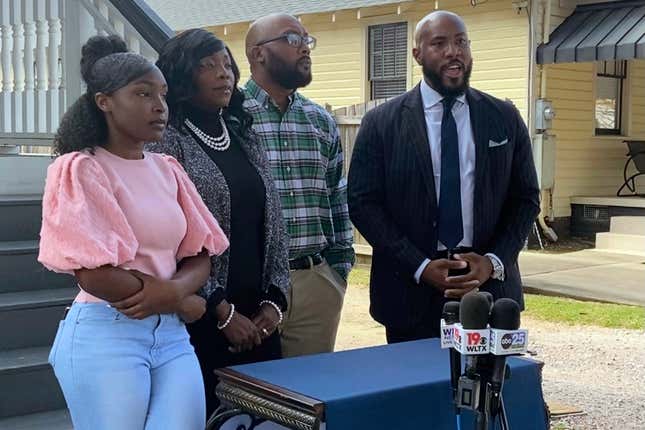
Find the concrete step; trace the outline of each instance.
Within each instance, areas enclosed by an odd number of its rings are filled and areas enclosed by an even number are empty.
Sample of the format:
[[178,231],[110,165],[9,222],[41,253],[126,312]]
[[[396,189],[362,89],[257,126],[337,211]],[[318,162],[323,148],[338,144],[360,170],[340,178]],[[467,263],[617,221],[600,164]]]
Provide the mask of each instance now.
[[19,195],[15,196],[0,196],[0,211],[1,215],[0,230],[0,241],[11,241],[34,240],[38,239],[41,223],[42,203],[40,195]]
[[8,241],[0,242],[0,293],[14,292],[38,289],[53,289],[70,287],[76,284],[72,276],[54,273],[46,269],[37,261],[38,251],[38,240],[29,240],[27,241]]
[[18,349],[0,352],[0,418],[5,418],[64,409],[66,405],[61,391],[52,369],[47,360],[50,347],[45,347]]
[[610,232],[604,233],[596,233],[596,249],[624,253],[645,254],[645,235],[629,234],[622,234]]
[[0,294],[0,351],[22,348],[52,345],[53,340],[60,320],[64,312],[65,307],[70,305],[79,289],[75,288],[36,290]]
[[15,195],[38,194],[43,193],[47,169],[53,160],[52,156],[40,155],[22,155],[18,156],[0,156],[0,195]]
[[645,216],[613,216],[610,221],[610,233],[633,235],[645,236]]
[[73,430],[71,418],[67,409],[31,414],[4,419],[0,419],[0,429],[7,430]]

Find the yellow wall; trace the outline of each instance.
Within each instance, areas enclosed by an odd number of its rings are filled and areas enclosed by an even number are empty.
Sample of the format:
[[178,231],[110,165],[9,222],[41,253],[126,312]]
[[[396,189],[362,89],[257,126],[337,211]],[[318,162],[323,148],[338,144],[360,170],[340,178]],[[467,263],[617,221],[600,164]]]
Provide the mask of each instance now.
[[550,2],[550,20],[549,24],[550,26],[549,35],[572,13],[575,8],[575,4],[565,4],[560,0],[545,0]]
[[[357,9],[337,12],[332,23],[332,13],[321,13],[301,16],[303,24],[318,41],[317,47],[312,53],[314,79],[310,85],[300,91],[320,104],[330,104],[335,108],[364,102],[369,97],[367,75],[367,27],[371,25],[407,21],[409,32],[408,49],[412,50],[412,35],[414,27],[421,18],[434,9],[435,2],[425,0],[401,4],[399,11],[396,5],[390,5],[360,9],[361,19],[357,19]],[[454,11],[465,19],[472,42],[474,68],[471,83],[476,88],[489,92],[498,97],[511,99],[525,116],[527,107],[528,63],[528,20],[525,9],[518,15],[508,0],[490,0],[473,8],[467,1],[459,0],[439,1],[440,8]],[[226,36],[222,26],[208,28],[226,40],[242,70],[242,83],[246,80],[249,74],[242,42],[249,23],[226,26]],[[421,71],[410,54],[408,58],[408,88],[414,86],[421,78]]]
[[[622,142],[626,136],[594,136],[595,67],[593,63],[572,63],[546,66],[547,85],[546,98],[552,100],[556,114],[552,131],[556,136],[556,172],[553,199],[555,217],[563,217],[570,216],[570,198],[574,196],[612,196],[622,182],[622,174],[625,161],[626,146]],[[628,65],[628,79],[625,91],[626,123],[624,127],[629,138],[637,139],[645,137],[645,61],[630,61]]]
[[[629,92],[628,100],[630,105],[629,116],[630,125],[629,136],[635,140],[645,140],[645,60],[634,60],[629,63],[630,73]],[[645,190],[645,176],[640,176],[636,181],[637,190]],[[636,173],[632,166],[630,166],[630,174]],[[626,150],[624,147],[623,160]],[[622,184],[622,176],[620,176],[621,182]]]
[[[574,196],[593,195],[600,196],[613,195],[621,182],[626,149],[621,142],[625,137],[594,137],[594,63],[571,63],[545,66],[546,92],[540,96],[553,100],[557,114],[552,132],[556,135],[556,176],[553,194],[554,216],[559,217],[570,216],[570,198]],[[308,31],[318,39],[318,46],[312,53],[314,79],[311,85],[300,91],[320,104],[330,104],[334,108],[365,102],[369,95],[367,72],[367,27],[371,25],[407,21],[409,30],[408,43],[411,52],[413,29],[419,19],[434,9],[435,2],[425,0],[413,2],[360,9],[361,18],[357,19],[357,9],[338,12],[304,15],[300,17]],[[464,0],[439,0],[439,7],[456,12],[466,21],[472,43],[474,66],[471,85],[501,98],[511,98],[525,118],[528,104],[529,60],[529,27],[526,9],[518,14],[509,0],[489,0],[473,8]],[[630,76],[627,91],[627,131],[630,138],[643,138],[645,134],[645,61],[631,61],[628,67]],[[550,34],[573,10],[573,5],[556,0],[539,1],[536,39],[541,40],[543,33],[542,25],[548,24]],[[224,27],[209,28],[228,42],[242,70],[242,84],[248,78],[249,72],[244,52],[243,40],[249,23],[241,23]],[[421,79],[421,70],[409,54],[408,59],[408,89]],[[547,23],[541,18],[546,2],[550,2],[550,15]],[[537,68],[536,88],[538,88],[543,69]]]
[[631,100],[631,134],[637,136],[645,136],[645,61],[632,61],[629,65],[630,70],[631,88],[630,94]]

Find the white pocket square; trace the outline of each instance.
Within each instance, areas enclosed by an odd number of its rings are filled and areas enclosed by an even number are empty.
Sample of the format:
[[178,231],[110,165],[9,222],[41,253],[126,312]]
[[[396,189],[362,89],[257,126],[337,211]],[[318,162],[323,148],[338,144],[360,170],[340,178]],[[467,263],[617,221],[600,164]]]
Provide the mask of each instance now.
[[489,140],[488,147],[491,148],[495,147],[502,146],[508,143],[508,139],[505,139],[499,142],[498,142],[491,140]]

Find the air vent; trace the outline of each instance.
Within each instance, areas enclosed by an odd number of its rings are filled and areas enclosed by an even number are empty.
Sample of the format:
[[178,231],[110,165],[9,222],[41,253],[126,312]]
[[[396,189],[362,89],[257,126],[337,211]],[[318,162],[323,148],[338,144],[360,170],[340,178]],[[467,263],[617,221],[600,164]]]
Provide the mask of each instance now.
[[583,219],[590,221],[609,221],[609,214],[608,207],[604,206],[584,205],[584,210]]

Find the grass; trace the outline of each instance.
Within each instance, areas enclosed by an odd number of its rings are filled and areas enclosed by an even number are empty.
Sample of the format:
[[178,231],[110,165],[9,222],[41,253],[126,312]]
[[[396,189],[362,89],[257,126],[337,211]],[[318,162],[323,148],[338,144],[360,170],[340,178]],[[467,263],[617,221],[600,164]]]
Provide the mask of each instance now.
[[563,323],[570,325],[587,325],[611,328],[645,329],[645,308],[634,306],[581,301],[565,298],[534,295],[525,295],[525,315],[542,320]]
[[[525,294],[525,310],[523,314],[529,317],[546,321],[571,325],[597,326],[611,328],[620,328],[645,330],[645,308],[641,307],[583,301],[557,297]],[[357,266],[350,272],[349,283],[352,287],[367,287],[369,283],[369,266]]]
[[370,270],[369,266],[365,265],[356,265],[352,270],[349,275],[348,284],[354,287],[358,286],[359,287],[365,287],[369,286],[369,282]]

